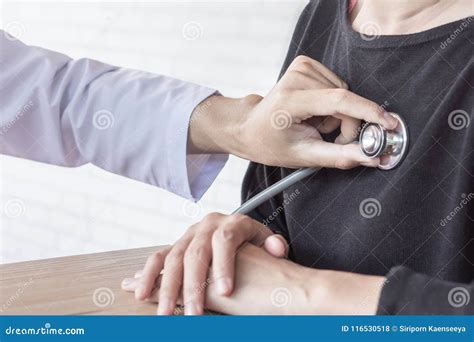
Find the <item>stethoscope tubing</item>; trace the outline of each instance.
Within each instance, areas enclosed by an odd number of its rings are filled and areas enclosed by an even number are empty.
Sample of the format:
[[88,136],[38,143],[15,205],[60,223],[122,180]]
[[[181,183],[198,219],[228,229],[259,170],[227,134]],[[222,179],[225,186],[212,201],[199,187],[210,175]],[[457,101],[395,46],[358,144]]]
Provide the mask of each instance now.
[[[263,203],[272,198],[286,189],[309,176],[317,173],[322,168],[301,168],[256,195],[243,204],[232,213],[248,214]],[[399,114],[391,113],[399,122],[399,124],[393,132],[399,135],[402,143],[398,153],[393,161],[391,161],[386,165],[379,164],[379,168],[383,170],[389,170],[395,168],[404,158],[406,154],[408,146],[408,130],[405,122]],[[370,157],[376,157],[368,155],[362,148],[363,153]],[[363,127],[361,135],[366,131]]]
[[231,213],[234,214],[238,213],[242,214],[248,214],[263,203],[272,198],[286,189],[298,182],[318,172],[321,168],[301,168],[259,193],[244,203],[238,208]]

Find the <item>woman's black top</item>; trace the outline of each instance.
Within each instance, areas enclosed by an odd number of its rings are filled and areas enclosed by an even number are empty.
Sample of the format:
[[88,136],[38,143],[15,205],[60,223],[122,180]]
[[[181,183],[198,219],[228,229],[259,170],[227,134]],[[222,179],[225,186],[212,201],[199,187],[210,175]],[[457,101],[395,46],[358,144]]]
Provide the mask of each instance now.
[[[474,156],[474,133],[473,110],[474,97],[473,38],[474,16],[419,33],[389,36],[364,36],[354,31],[348,19],[347,1],[322,0],[310,2],[300,17],[282,70],[282,74],[297,55],[307,55],[323,63],[349,84],[350,90],[383,106],[389,111],[399,113],[407,123],[410,136],[409,150],[403,164],[391,171],[360,167],[350,170],[322,169],[318,174],[295,185],[249,214],[286,237],[291,247],[290,256],[293,261],[310,267],[387,276],[379,304],[378,314],[466,314],[474,311]],[[291,173],[292,170],[251,163],[244,180],[243,193],[244,201]],[[377,32],[377,26],[371,23],[373,32]]]

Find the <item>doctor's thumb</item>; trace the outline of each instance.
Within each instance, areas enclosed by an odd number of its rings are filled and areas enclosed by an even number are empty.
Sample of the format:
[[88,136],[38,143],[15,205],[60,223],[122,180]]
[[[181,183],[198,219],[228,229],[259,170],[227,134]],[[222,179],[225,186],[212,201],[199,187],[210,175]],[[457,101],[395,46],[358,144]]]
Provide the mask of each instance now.
[[263,247],[268,253],[275,257],[282,258],[287,258],[288,256],[288,252],[289,248],[288,244],[286,240],[283,236],[278,234],[274,234],[266,238]]

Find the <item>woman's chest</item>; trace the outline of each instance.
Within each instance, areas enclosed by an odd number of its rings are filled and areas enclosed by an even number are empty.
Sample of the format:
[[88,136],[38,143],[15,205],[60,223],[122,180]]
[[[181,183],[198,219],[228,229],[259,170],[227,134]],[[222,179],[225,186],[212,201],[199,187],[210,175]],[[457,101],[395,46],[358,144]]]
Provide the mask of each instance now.
[[[451,67],[439,56],[408,61],[406,55],[396,56],[386,55],[384,59],[380,56],[372,60],[349,56],[349,61],[342,59],[333,68],[345,76],[353,91],[382,105],[386,110],[396,112],[404,118],[408,125],[410,141],[407,157],[399,167],[390,171],[362,168],[345,171],[324,169],[316,176],[297,185],[300,195],[284,209],[294,257],[299,262],[308,266],[339,269],[364,273],[385,274],[393,265],[406,264],[423,272],[436,274],[448,261],[460,257],[459,252],[472,238],[472,229],[474,225],[474,201],[466,200],[474,190],[474,139],[472,125],[472,109],[474,103],[472,61],[461,67],[461,63],[456,62],[457,67]],[[456,215],[443,225],[442,221],[454,211]],[[293,187],[288,193],[295,192]]]

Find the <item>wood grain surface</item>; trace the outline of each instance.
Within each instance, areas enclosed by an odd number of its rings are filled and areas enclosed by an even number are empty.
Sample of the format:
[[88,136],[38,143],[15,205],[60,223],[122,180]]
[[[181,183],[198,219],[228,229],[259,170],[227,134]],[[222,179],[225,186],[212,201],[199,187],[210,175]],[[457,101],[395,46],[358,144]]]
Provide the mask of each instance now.
[[134,299],[133,294],[122,291],[120,287],[122,279],[126,277],[132,277],[136,271],[142,268],[147,257],[160,247],[143,248],[73,256],[0,265],[0,315],[72,315],[76,314],[111,315],[156,315],[156,304],[138,302]]

